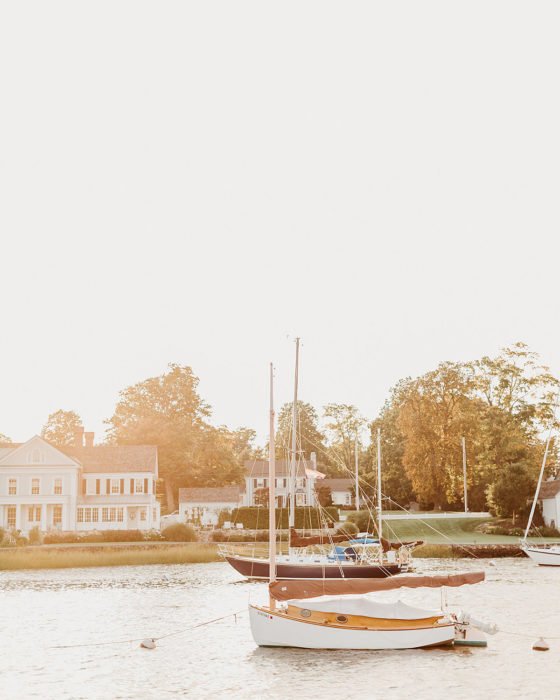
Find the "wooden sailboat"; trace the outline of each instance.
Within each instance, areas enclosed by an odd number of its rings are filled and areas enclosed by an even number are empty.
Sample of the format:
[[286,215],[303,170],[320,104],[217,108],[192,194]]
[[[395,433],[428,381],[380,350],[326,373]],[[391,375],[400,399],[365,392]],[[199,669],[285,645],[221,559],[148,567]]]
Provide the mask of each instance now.
[[[290,460],[289,489],[289,517],[290,541],[288,555],[278,555],[276,565],[276,577],[283,580],[298,579],[382,578],[408,571],[411,551],[415,543],[401,543],[392,546],[380,539],[376,547],[363,547],[359,541],[350,540],[348,548],[339,556],[334,556],[327,553],[310,551],[306,548],[318,544],[314,538],[304,538],[295,533],[295,480],[297,468],[297,413],[300,339],[296,337],[296,344],[293,403],[292,408],[292,439]],[[226,545],[222,545],[219,550],[228,563],[241,574],[251,579],[268,579],[270,574],[268,558],[245,555]],[[379,533],[382,533],[381,485],[381,448],[380,437],[378,433],[377,455],[378,459],[378,491],[377,516]],[[334,537],[324,535],[324,544],[334,544]],[[269,507],[275,508],[275,499]]]
[[296,647],[314,649],[364,649],[371,650],[420,648],[452,643],[458,634],[465,638],[465,622],[441,611],[419,609],[402,603],[380,603],[365,597],[364,593],[408,587],[429,587],[454,586],[475,583],[484,580],[484,572],[449,576],[406,576],[383,579],[374,579],[291,581],[278,581],[276,573],[276,524],[274,503],[275,467],[273,378],[271,365],[270,385],[269,502],[269,540],[270,556],[268,605],[248,605],[251,630],[255,641],[259,646]]

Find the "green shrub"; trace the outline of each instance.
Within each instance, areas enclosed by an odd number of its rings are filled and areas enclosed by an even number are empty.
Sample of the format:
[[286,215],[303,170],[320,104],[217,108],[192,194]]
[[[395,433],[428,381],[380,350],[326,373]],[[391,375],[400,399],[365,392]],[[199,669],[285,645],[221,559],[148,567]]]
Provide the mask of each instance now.
[[[219,521],[220,527],[226,521],[243,524],[244,528],[252,530],[264,529],[268,529],[268,524],[269,512],[267,508],[251,506],[253,507],[243,507],[235,509],[227,516],[220,514]],[[297,507],[295,513],[295,527],[298,529],[319,529],[323,527],[324,523],[317,508],[309,507]],[[277,528],[282,529],[288,528],[288,520],[289,516],[287,507],[280,509],[276,509],[276,522]],[[330,518],[331,522],[337,522],[339,515],[337,507],[332,506],[323,509],[323,516]]]
[[214,542],[268,542],[269,538],[269,530],[261,530],[254,532],[246,532],[238,530],[214,530],[211,535],[211,540]]
[[37,545],[42,543],[42,538],[40,529],[37,525],[29,531],[29,544],[33,545]]
[[193,542],[197,540],[197,537],[193,527],[183,523],[178,523],[167,526],[161,533],[164,539],[168,541],[181,542]]
[[374,518],[370,512],[366,510],[362,510],[360,511],[356,511],[348,515],[347,523],[350,522],[354,523],[358,529],[357,532],[373,532],[375,529],[375,524]]
[[80,535],[76,533],[72,532],[59,532],[55,531],[46,534],[43,539],[44,544],[73,544],[81,542]]

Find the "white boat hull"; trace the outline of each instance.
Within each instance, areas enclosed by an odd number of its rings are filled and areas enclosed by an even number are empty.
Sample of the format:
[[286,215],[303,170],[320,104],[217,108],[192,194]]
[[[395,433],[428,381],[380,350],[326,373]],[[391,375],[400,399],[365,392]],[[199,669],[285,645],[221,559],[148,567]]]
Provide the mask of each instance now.
[[265,609],[250,605],[249,614],[251,629],[255,641],[259,646],[282,647],[293,647],[311,649],[335,649],[380,650],[409,649],[441,645],[453,642],[455,635],[455,625],[451,622],[422,628],[406,629],[348,629],[328,626],[290,618],[281,613],[270,613]]
[[523,548],[526,554],[537,564],[543,566],[560,566],[560,547],[553,547],[549,548],[543,547],[530,547],[528,546]]

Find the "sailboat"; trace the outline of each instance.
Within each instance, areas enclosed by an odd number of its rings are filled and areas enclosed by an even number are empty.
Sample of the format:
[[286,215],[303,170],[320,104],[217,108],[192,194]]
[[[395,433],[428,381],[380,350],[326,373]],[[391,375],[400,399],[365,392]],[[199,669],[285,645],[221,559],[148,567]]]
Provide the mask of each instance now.
[[553,423],[552,421],[547,439],[541,467],[529,517],[521,544],[521,548],[526,554],[530,558],[537,564],[541,566],[560,566],[560,544],[549,544],[541,545],[529,543],[527,539],[533,520],[541,489],[551,441]]
[[[294,390],[292,409],[292,431],[291,460],[289,480],[289,519],[290,541],[288,554],[278,556],[276,562],[276,578],[281,580],[298,579],[304,580],[311,579],[384,578],[408,571],[412,548],[419,543],[390,543],[382,538],[360,537],[352,539],[346,536],[324,534],[305,537],[298,534],[295,529],[295,479],[297,468],[297,412],[300,338],[296,338]],[[268,579],[270,574],[269,558],[242,554],[228,544],[220,546],[220,553],[233,568],[245,577],[252,579]],[[378,434],[377,454],[378,482],[377,525],[378,532],[382,534],[381,483],[381,450],[380,435]],[[308,548],[319,545],[333,545],[340,542],[347,542],[347,547],[333,547],[330,552],[315,552]],[[270,502],[270,508],[275,509],[275,499]]]
[[292,647],[311,649],[356,649],[375,650],[420,648],[451,644],[456,640],[468,643],[469,623],[467,618],[460,618],[451,613],[412,607],[400,601],[393,603],[378,602],[366,597],[365,593],[402,588],[457,586],[477,583],[484,580],[484,572],[439,576],[403,576],[381,579],[282,581],[277,580],[276,553],[275,480],[275,465],[273,385],[272,364],[270,377],[269,510],[269,540],[270,556],[268,605],[249,605],[250,626],[255,641],[259,646]]

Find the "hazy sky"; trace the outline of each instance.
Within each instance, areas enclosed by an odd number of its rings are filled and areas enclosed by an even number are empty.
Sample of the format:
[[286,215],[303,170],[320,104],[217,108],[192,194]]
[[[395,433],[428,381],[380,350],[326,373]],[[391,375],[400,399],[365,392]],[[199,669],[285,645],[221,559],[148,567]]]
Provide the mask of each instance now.
[[200,378],[200,392],[213,405],[215,422],[267,430],[267,362],[277,362],[278,401],[290,399],[293,344],[286,336],[303,336],[301,397],[319,406],[331,401],[354,403],[371,418],[399,377],[423,373],[444,359],[461,360],[496,353],[501,346],[524,339],[560,374],[559,288],[560,96],[559,6],[557,2],[262,2],[13,2],[0,5],[0,431],[20,441],[39,431],[49,413],[59,408],[78,410],[87,428],[100,434],[122,387],[163,372],[168,362],[189,363]]

